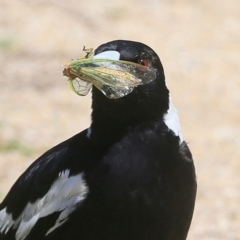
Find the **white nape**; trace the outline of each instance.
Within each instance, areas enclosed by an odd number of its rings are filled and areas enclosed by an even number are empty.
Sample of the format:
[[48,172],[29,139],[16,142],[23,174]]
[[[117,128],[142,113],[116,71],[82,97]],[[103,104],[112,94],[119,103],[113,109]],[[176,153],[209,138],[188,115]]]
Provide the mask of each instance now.
[[119,60],[120,58],[120,53],[117,51],[105,51],[98,54],[93,56],[93,59],[106,59],[115,60]]
[[176,109],[172,103],[171,97],[169,94],[169,108],[166,114],[164,114],[164,121],[168,128],[173,131],[176,136],[179,136],[180,140],[180,144],[184,141],[181,132],[181,127],[180,125],[178,113]]
[[83,173],[73,176],[69,176],[70,170],[67,169],[59,174],[58,178],[54,181],[51,187],[44,197],[35,201],[34,203],[28,203],[19,217],[14,221],[11,214],[6,212],[6,208],[0,211],[0,231],[3,233],[7,233],[12,226],[15,230],[17,228],[16,236],[16,240],[24,240],[31,230],[40,218],[45,217],[55,212],[61,212],[53,227],[49,229],[46,235],[48,234],[68,220],[68,216],[76,209],[80,202],[84,200],[88,193],[88,188],[83,178]]

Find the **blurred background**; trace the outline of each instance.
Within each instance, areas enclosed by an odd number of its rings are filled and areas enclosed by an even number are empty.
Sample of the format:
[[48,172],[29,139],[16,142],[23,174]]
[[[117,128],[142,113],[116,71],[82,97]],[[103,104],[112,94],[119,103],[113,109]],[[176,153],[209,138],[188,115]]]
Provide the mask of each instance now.
[[117,39],[128,39],[142,42],[153,48],[159,55],[165,68],[166,80],[175,105],[179,111],[184,138],[188,142],[194,157],[198,178],[198,193],[195,212],[188,240],[235,240],[240,239],[240,93],[240,4],[238,0],[224,0],[220,1],[210,0],[134,0],[130,1],[82,0],[27,0],[23,1],[13,0],[1,0],[0,5],[0,61],[1,65],[0,88],[0,197],[1,201],[14,182],[30,163],[46,150],[86,128],[90,125],[91,102],[91,94],[85,97],[79,97],[67,87],[67,78],[62,76],[63,64],[69,60],[83,55],[82,46],[97,48],[100,44]]

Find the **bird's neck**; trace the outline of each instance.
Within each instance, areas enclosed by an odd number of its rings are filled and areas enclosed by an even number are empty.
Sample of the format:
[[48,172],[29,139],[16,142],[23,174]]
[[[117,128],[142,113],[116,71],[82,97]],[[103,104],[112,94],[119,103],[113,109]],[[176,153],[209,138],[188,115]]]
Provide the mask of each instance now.
[[[128,122],[127,119],[122,119],[108,118],[108,116],[107,115],[105,119],[101,119],[101,121],[96,120],[96,122],[94,119],[91,125],[91,136],[90,136],[94,144],[101,145],[102,148],[107,147],[107,148],[112,145],[113,145],[125,136],[135,128],[138,126],[143,125],[139,122],[135,122],[130,120]],[[145,122],[144,125],[149,125],[154,124],[153,122]]]
[[164,113],[167,111],[167,106],[166,109],[161,106],[161,104],[157,103],[152,104],[141,102],[138,104],[135,100],[131,103],[131,99],[122,98],[114,100],[107,98],[100,93],[101,95],[99,100],[99,95],[95,96],[93,95],[92,107],[93,111],[92,112],[91,137],[96,143],[108,146],[109,144],[113,144],[120,139],[131,129],[141,125],[151,126],[158,122],[163,120]]

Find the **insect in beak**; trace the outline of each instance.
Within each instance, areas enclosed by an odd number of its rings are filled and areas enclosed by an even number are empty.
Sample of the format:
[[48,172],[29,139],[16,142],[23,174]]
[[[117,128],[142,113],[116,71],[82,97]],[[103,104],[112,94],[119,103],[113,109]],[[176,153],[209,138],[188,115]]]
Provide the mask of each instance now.
[[[136,63],[125,61],[106,58],[102,58],[102,55],[108,56],[108,54],[101,53],[93,57],[93,48],[87,49],[84,47],[83,51],[87,52],[84,56],[78,59],[67,62],[64,67],[63,75],[68,77],[68,83],[71,89],[76,93],[81,96],[87,95],[91,88],[92,84],[100,90],[103,94],[109,98],[114,99],[123,97],[127,95],[133,91],[133,89],[139,85],[145,84],[154,80],[155,80],[156,76],[155,72],[150,68]],[[120,55],[117,51],[113,51],[119,55]]]

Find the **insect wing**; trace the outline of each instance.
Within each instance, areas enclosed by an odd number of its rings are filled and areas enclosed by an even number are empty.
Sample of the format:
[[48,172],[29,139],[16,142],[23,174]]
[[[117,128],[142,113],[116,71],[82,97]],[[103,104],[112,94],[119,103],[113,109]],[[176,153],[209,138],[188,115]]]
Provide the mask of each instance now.
[[69,79],[68,82],[69,85],[72,90],[76,93],[81,96],[86,96],[89,92],[92,86],[93,85],[89,82],[83,80],[77,77],[76,78],[72,80],[73,79]]
[[72,90],[79,95],[84,96],[88,93],[92,85],[91,84],[98,88],[102,93],[108,97],[113,99],[122,97],[127,95],[133,91],[134,87],[151,82],[156,78],[155,72],[147,67],[134,63],[126,61],[119,60],[101,59],[81,59],[77,60],[74,60],[68,63],[68,66],[71,70],[71,75],[76,77],[69,80],[69,84]]
[[[135,81],[137,81],[137,85],[141,84],[145,84],[155,80],[156,76],[156,74],[154,71],[147,67],[139,64],[126,61],[119,60],[97,59],[91,59],[91,64],[95,65],[101,67],[114,70],[119,71],[119,73],[115,72],[115,74],[116,74],[122,78],[127,77],[126,79],[128,84],[132,85],[136,85]],[[98,69],[99,72],[102,69]],[[105,72],[105,70],[102,71]]]
[[[105,95],[109,98],[114,99],[122,97],[127,95],[132,92],[135,86],[139,85],[139,81],[140,80],[136,79],[129,81],[128,80],[133,77],[131,74],[121,72],[114,70],[100,67],[97,67],[93,68],[82,68],[81,71],[85,78],[87,79]],[[127,83],[130,82],[131,84]]]
[[[88,68],[90,72],[91,71],[97,71],[99,74],[104,73],[108,74],[106,69],[110,70],[115,70],[115,73],[113,72],[108,72],[109,75],[115,74],[123,80],[125,76],[126,78],[126,84],[133,85],[131,86],[136,86],[137,81],[137,85],[144,84],[148,83],[156,79],[156,74],[154,71],[147,67],[139,64],[126,61],[119,60],[101,59],[85,59],[81,60],[76,60],[72,61],[69,65],[74,72],[79,73],[83,71],[82,68]],[[129,76],[131,75],[132,77]]]
[[106,85],[103,85],[101,89],[99,89],[104,95],[111,99],[115,99],[123,97],[127,95],[132,92],[134,88],[132,87],[131,87],[124,89],[120,89],[113,86],[111,86],[104,84]]

